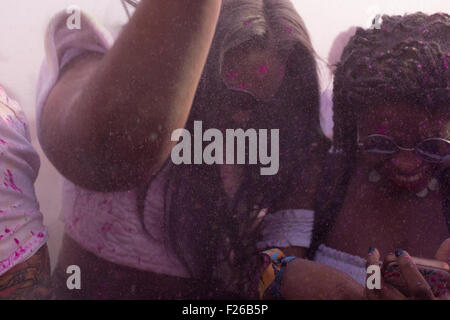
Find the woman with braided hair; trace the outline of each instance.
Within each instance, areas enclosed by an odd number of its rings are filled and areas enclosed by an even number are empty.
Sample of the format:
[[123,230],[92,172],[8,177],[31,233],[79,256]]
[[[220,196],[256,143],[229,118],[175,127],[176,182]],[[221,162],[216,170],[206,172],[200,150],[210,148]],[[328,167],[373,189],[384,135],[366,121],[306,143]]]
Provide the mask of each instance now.
[[[410,255],[436,259],[449,262],[450,254],[449,228],[450,224],[450,74],[450,20],[448,14],[441,13],[430,15],[417,13],[401,16],[384,16],[381,29],[358,30],[348,43],[336,68],[334,84],[334,148],[323,174],[324,178],[316,204],[316,213],[312,245],[309,252],[310,258],[349,274],[362,285],[366,284],[366,265],[377,264],[382,252],[386,259],[397,260],[403,277],[409,286],[409,296],[415,298],[436,298],[431,291],[430,287],[411,262]],[[386,284],[381,291],[367,291],[368,297],[387,298],[405,298],[404,294]],[[447,291],[443,290],[442,297],[448,297],[449,282],[447,278]]]

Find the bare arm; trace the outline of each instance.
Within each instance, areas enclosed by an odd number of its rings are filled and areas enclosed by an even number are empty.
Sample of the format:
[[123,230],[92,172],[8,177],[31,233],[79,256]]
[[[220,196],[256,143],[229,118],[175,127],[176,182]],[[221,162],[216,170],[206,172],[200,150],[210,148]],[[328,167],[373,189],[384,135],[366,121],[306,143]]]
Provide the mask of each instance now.
[[41,125],[41,142],[49,159],[64,176],[73,182],[86,188],[101,191],[128,190],[145,181],[162,165],[169,155],[173,145],[170,139],[173,130],[184,127],[207,56],[214,33],[221,4],[221,0],[142,0],[134,16],[125,28],[113,47],[104,57],[94,54],[86,55],[69,65],[49,96],[44,107]]
[[26,261],[16,266],[5,274],[0,277],[0,299],[19,300],[49,299],[51,295],[50,280],[50,266],[47,246],[45,245],[33,256]]

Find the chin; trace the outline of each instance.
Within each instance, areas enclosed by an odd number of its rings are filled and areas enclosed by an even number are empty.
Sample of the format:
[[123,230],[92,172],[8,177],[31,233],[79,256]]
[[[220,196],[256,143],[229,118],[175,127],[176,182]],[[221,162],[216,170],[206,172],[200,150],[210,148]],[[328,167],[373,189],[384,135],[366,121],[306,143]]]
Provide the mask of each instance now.
[[425,177],[419,174],[414,176],[408,177],[410,176],[403,176],[395,174],[388,178],[397,186],[403,189],[416,193],[421,191],[426,188],[431,179],[431,177]]
[[405,173],[392,166],[385,166],[380,168],[381,175],[386,177],[391,183],[400,188],[408,191],[414,193],[418,193],[422,191],[427,188],[432,179],[436,177],[437,172],[437,168],[433,166],[428,164],[424,164],[413,172],[409,173]]
[[433,176],[428,172],[422,172],[424,171],[411,175],[405,175],[398,173],[392,171],[389,175],[389,180],[393,183],[400,188],[407,190],[412,193],[416,193],[420,192],[425,189],[433,178]]

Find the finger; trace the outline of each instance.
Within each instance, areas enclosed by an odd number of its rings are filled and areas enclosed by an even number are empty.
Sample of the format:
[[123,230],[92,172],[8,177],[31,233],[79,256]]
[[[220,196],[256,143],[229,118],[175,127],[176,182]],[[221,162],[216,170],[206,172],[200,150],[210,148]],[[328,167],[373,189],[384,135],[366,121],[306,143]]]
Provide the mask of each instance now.
[[[436,260],[438,260],[450,264],[450,238],[447,238],[441,245],[437,251],[436,255],[435,256]],[[447,277],[445,278],[446,286],[443,293],[438,297],[441,299],[445,299],[450,300],[450,273],[446,273]]]
[[[379,267],[380,254],[378,250],[376,248],[370,247],[366,259],[366,270],[370,269],[369,268],[369,267],[374,266]],[[368,272],[367,271],[366,278],[366,283],[365,287],[366,297],[370,300],[379,300],[381,295],[381,288],[379,289],[373,288],[375,289],[370,289],[368,284],[371,280],[368,278],[372,275]]]
[[367,261],[366,266],[375,265],[379,266],[380,254],[378,250],[378,249],[371,247],[369,250],[367,257]]
[[388,267],[390,263],[396,262],[397,258],[393,252],[389,252],[384,258],[382,265],[383,272]]
[[412,260],[409,254],[405,251],[401,249],[396,249],[395,253],[400,270],[404,279],[409,290],[410,295],[414,298],[419,299],[433,299],[435,298],[429,285],[419,271],[415,264]]
[[268,212],[268,209],[263,209],[259,211],[251,227],[250,226],[250,231],[252,231],[256,230],[259,225],[261,224]]
[[442,261],[448,263],[450,262],[450,237],[443,242],[437,251],[436,255],[435,256],[436,260]]
[[385,257],[383,262],[383,266],[387,266],[389,263],[394,262],[398,259],[397,258],[393,252],[388,253]]
[[[370,300],[397,300],[406,299],[406,297],[400,293],[397,289],[385,283],[384,279],[380,276],[381,278],[380,289],[369,289],[367,284],[369,275],[371,274],[367,274],[366,281],[366,288],[365,286],[366,293],[366,297]],[[380,254],[378,250],[374,248],[370,248],[367,257],[367,262],[366,267],[368,268],[372,266],[380,267]]]

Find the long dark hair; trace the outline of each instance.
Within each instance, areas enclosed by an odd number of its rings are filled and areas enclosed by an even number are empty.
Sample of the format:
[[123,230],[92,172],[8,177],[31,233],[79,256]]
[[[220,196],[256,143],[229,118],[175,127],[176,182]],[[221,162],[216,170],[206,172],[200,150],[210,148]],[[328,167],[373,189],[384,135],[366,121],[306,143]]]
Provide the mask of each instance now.
[[[356,115],[383,101],[406,101],[422,106],[432,112],[436,110],[448,110],[450,101],[449,68],[450,23],[448,14],[441,13],[429,15],[420,12],[401,16],[383,16],[383,22],[380,29],[358,29],[345,48],[335,73],[333,102],[334,114],[334,137],[333,144],[334,152],[324,170],[324,176],[316,202],[316,217],[312,245],[309,255],[312,259],[319,244],[323,242],[332,226],[344,200],[349,180],[355,168],[357,152],[357,132]],[[449,184],[450,170],[446,170],[440,175],[441,193],[447,224],[450,231],[450,188]]]
[[[276,176],[260,176],[259,166],[250,165],[246,166],[242,183],[231,204],[227,200],[218,165],[181,165],[172,167],[166,184],[165,223],[169,244],[194,278],[202,279],[204,290],[198,297],[212,297],[256,298],[259,268],[256,248],[261,226],[250,231],[259,209],[272,208],[284,199],[293,188],[293,182],[302,170],[306,170],[309,156],[315,152],[323,152],[327,147],[327,141],[320,128],[319,111],[319,89],[314,50],[304,23],[289,0],[224,0],[214,40],[186,127],[192,135],[194,121],[202,120],[204,129],[219,127],[220,120],[230,116],[223,107],[232,93],[224,85],[221,73],[225,56],[234,49],[247,46],[274,49],[287,60],[284,80],[274,99],[276,106],[266,109],[253,120],[252,128],[280,129],[280,169]],[[141,200],[146,198],[147,185],[141,193]],[[138,210],[144,212],[142,201],[138,201]]]

